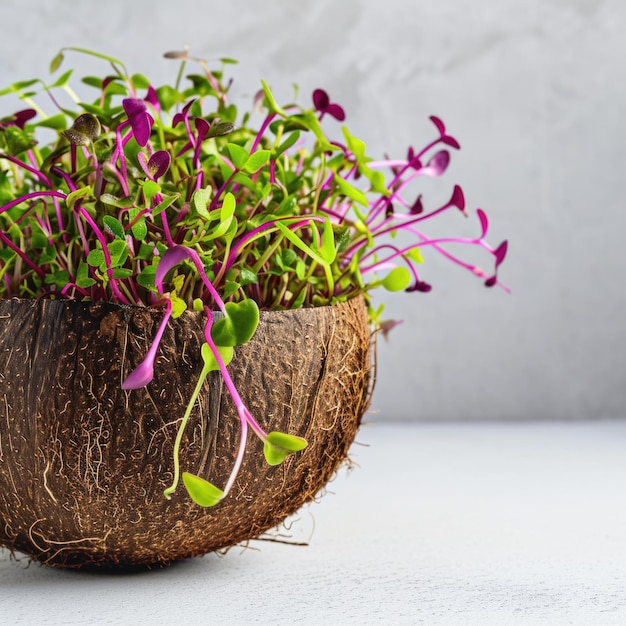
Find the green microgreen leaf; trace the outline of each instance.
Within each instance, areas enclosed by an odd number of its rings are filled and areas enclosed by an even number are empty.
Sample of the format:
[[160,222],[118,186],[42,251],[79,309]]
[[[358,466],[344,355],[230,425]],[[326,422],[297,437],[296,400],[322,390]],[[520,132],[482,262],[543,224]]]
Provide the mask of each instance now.
[[259,320],[259,311],[258,306],[254,300],[247,299],[237,303],[229,302],[225,303],[226,315],[214,323],[211,333],[213,340],[217,346],[235,346],[244,344],[250,340],[256,330]]
[[58,288],[61,289],[67,285],[69,281],[69,272],[63,269],[59,269],[50,274],[46,274],[45,279],[45,284],[53,285]]
[[152,291],[156,291],[155,282],[156,270],[156,266],[152,265],[143,268],[143,269],[137,277],[136,280],[139,285]]
[[111,259],[111,267],[119,267],[123,265],[128,257],[129,251],[126,240],[117,238],[107,245],[107,246]]
[[323,256],[309,246],[294,232],[290,229],[282,222],[278,221],[276,224],[277,229],[294,245],[305,253],[318,263],[322,265],[327,265],[327,263]]
[[99,267],[103,266],[105,262],[105,258],[104,253],[101,249],[97,248],[90,251],[86,259],[88,264],[93,267]]
[[284,117],[287,116],[286,112],[278,105],[267,83],[263,80],[261,81],[265,97],[265,102],[270,112],[275,113]]
[[236,222],[234,221],[234,217],[236,206],[235,196],[230,192],[225,195],[220,211],[219,209],[219,222],[210,232],[207,236],[207,240],[214,239],[226,236],[229,231],[236,227]]
[[117,218],[106,214],[103,218],[103,223],[105,227],[105,230],[109,232],[119,239],[124,239],[125,235],[124,228]]
[[183,97],[178,91],[169,85],[165,85],[156,89],[157,98],[163,110],[167,112],[178,103],[182,101]]
[[15,126],[9,126],[3,130],[8,153],[13,156],[17,156],[36,145],[36,142],[33,135],[29,132],[21,129]]
[[231,160],[236,169],[240,170],[243,169],[246,164],[249,157],[248,151],[236,144],[230,143],[227,146]]
[[276,431],[269,432],[264,442],[264,455],[268,464],[272,466],[279,465],[285,458],[291,454],[302,450],[306,448],[308,444],[304,438]]
[[404,290],[410,285],[411,275],[407,268],[403,266],[399,266],[392,269],[381,282],[384,288],[391,292]]
[[342,132],[346,141],[346,145],[349,150],[353,153],[357,160],[357,162],[363,161],[366,157],[366,144],[360,139],[351,134],[349,130],[346,126],[342,126]]
[[332,264],[335,260],[337,253],[333,228],[329,218],[327,218],[324,223],[321,235],[321,244],[318,250],[321,256],[328,264]]
[[66,86],[74,70],[70,69],[65,72],[59,77],[57,79],[50,87],[54,88],[57,87],[62,87]]
[[173,319],[180,317],[187,309],[186,302],[180,298],[174,293],[170,293],[170,300],[172,304],[172,310],[171,315]]
[[144,181],[142,186],[145,199],[147,203],[150,203],[155,197],[161,193],[161,185],[154,181],[150,180]]
[[407,258],[418,264],[422,264],[424,261],[421,251],[418,247],[414,247],[407,251],[404,255]]
[[270,158],[271,154],[271,150],[257,150],[248,157],[242,169],[249,174],[254,174],[264,166],[266,165]]
[[152,216],[157,216],[167,209],[179,199],[180,194],[172,194],[174,195],[163,196],[163,200],[156,206],[152,212]]
[[61,51],[51,60],[49,68],[49,72],[52,73],[56,72],[60,67],[64,59],[64,56],[62,51]]
[[112,194],[106,193],[102,193],[99,199],[104,204],[118,208],[128,208],[132,206],[132,198],[120,198]]
[[206,480],[193,474],[183,471],[182,476],[183,483],[189,495],[196,504],[205,507],[211,507],[217,505],[224,496],[224,492]]
[[299,140],[301,133],[297,130],[290,133],[283,143],[282,143],[275,149],[273,157],[277,158],[291,147]]
[[258,281],[258,275],[252,270],[248,268],[244,267],[240,271],[239,282],[241,286],[245,286],[259,282]]
[[140,208],[131,208],[128,212],[128,218],[131,228],[132,235],[139,241],[143,241],[148,233],[148,229],[145,217],[140,214]]
[[211,200],[212,192],[212,188],[208,187],[204,189],[197,189],[192,196],[192,204],[197,214],[207,219],[209,218],[208,206]]
[[369,205],[367,198],[364,192],[351,184],[336,173],[334,179],[342,194],[361,205],[368,207]]
[[50,128],[54,130],[63,130],[67,128],[67,117],[62,113],[58,113],[58,114],[45,118],[40,121],[36,124],[37,127]]
[[[201,355],[207,372],[212,371],[219,371],[220,369],[219,364],[213,352],[208,344],[204,343],[201,349]],[[227,365],[231,362],[234,355],[234,351],[232,346],[226,346],[218,345],[217,348],[220,356],[225,365]]]
[[135,89],[140,90],[147,90],[150,86],[150,82],[148,78],[141,74],[134,74],[131,78],[131,82]]

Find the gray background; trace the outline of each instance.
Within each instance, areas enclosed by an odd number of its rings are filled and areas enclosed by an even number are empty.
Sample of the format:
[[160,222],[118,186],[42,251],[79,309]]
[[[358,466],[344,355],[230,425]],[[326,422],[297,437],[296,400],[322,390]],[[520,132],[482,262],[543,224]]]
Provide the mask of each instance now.
[[[440,0],[436,3],[412,0],[315,0],[256,0],[151,2],[146,0],[94,2],[2,0],[1,84],[45,74],[50,60],[62,45],[85,46],[124,59],[131,70],[146,73],[157,83],[172,79],[177,67],[161,58],[162,52],[188,44],[194,54],[208,58],[231,56],[242,62],[233,68],[239,97],[251,97],[264,77],[279,97],[290,99],[292,83],[300,84],[302,98],[321,85],[347,110],[350,129],[367,142],[370,155],[405,155],[406,146],[430,139],[429,115],[438,114],[462,144],[445,178],[425,189],[430,197],[447,196],[455,183],[462,184],[470,208],[483,207],[490,215],[492,244],[508,237],[511,251],[500,277],[514,290],[512,295],[483,288],[480,281],[438,258],[428,258],[421,276],[436,286],[431,294],[397,294],[388,299],[387,316],[405,320],[379,348],[379,379],[371,419],[435,420],[600,418],[626,416],[623,234],[626,228],[622,181],[626,157],[624,105],[626,98],[624,70],[626,4],[619,0]],[[102,66],[73,55],[71,62],[80,69],[102,70]],[[459,233],[476,232],[459,217]]]

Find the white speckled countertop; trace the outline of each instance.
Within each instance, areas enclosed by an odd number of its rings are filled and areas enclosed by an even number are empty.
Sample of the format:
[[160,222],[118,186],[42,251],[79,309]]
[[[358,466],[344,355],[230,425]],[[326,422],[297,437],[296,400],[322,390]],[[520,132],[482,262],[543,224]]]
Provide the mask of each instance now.
[[351,472],[342,471],[321,503],[305,509],[290,530],[293,541],[309,541],[308,548],[256,541],[248,549],[234,548],[223,558],[212,555],[180,563],[163,570],[121,574],[62,571],[14,560],[0,551],[0,622],[4,624],[241,624],[245,623],[276,624],[525,624],[625,624],[626,616],[626,421],[563,423],[408,425],[374,423],[361,430],[351,458],[360,465]]

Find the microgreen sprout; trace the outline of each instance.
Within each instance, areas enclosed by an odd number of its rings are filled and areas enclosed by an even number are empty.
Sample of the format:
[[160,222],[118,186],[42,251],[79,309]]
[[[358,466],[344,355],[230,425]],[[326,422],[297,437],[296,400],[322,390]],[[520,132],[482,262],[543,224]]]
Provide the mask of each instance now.
[[[439,118],[431,117],[435,133],[420,150],[409,148],[404,159],[374,160],[367,155],[365,143],[342,125],[347,113],[321,89],[314,90],[309,106],[279,104],[265,81],[250,109],[242,114],[227,96],[231,82],[224,74],[230,58],[213,63],[175,52],[164,55],[182,63],[174,85],[155,85],[143,75],[129,73],[121,60],[82,49],[65,50],[93,56],[110,65],[109,74],[83,77],[83,84],[96,91],[92,101],[80,101],[70,86],[71,70],[49,84],[38,80],[17,82],[0,93],[20,98],[27,106],[0,121],[0,296],[110,301],[126,305],[163,307],[164,315],[143,361],[125,377],[121,387],[129,391],[151,384],[160,341],[170,319],[193,309],[206,317],[201,373],[179,424],[174,449],[174,480],[164,493],[171,498],[181,478],[179,454],[183,433],[209,372],[219,370],[240,418],[240,439],[234,465],[225,485],[219,486],[184,470],[181,479],[191,497],[202,506],[215,506],[231,491],[243,460],[249,428],[263,442],[266,461],[272,466],[305,449],[306,440],[287,433],[267,432],[245,405],[227,368],[237,348],[252,339],[259,320],[259,310],[276,310],[336,304],[381,287],[390,291],[429,292],[432,286],[422,278],[423,255],[432,251],[484,280],[484,285],[502,287],[497,273],[507,253],[506,240],[494,248],[486,240],[489,223],[484,210],[468,211],[462,188],[454,185],[449,200],[437,207],[414,189],[420,177],[442,177],[458,144]],[[428,236],[426,226],[442,214],[454,212],[477,219],[475,236]],[[458,253],[464,246],[481,249],[493,267],[485,271]],[[370,309],[371,320],[386,333],[395,323],[380,320],[381,310]],[[57,132],[56,140],[41,146],[35,136],[45,129]],[[187,75],[188,85],[182,86],[187,63],[199,68]],[[50,67],[56,73],[63,62],[61,51]]]

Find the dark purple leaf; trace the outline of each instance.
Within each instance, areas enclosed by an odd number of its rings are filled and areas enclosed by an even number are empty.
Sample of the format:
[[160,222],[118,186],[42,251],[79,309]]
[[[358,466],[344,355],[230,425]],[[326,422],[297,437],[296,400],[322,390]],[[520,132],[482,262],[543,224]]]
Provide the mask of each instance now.
[[113,76],[108,76],[103,79],[102,84],[102,90],[104,91],[110,83],[117,79],[117,77]]
[[386,218],[392,217],[394,214],[394,206],[392,202],[388,201],[387,201],[386,205],[385,214]]
[[422,163],[419,157],[415,156],[414,156],[410,159],[409,164],[409,166],[414,169],[418,170],[422,169]]
[[460,149],[461,147],[458,141],[453,137],[449,135],[445,135],[441,137],[442,142],[447,145],[451,147],[456,149]]
[[434,116],[430,116],[430,119],[434,125],[435,125],[439,132],[441,136],[444,136],[446,133],[445,125],[444,124],[438,117]]
[[456,206],[459,210],[464,211],[465,209],[465,200],[464,195],[462,189],[459,185],[455,185],[451,198],[447,206]]
[[481,209],[477,209],[477,214],[479,218],[481,225],[481,234],[480,239],[484,238],[487,234],[488,228],[488,219],[486,213]]
[[425,293],[432,291],[432,286],[426,282],[417,280],[414,284],[406,289],[407,292],[416,292],[414,291]]
[[198,117],[194,119],[195,126],[198,136],[198,140],[201,141],[208,135],[210,128],[210,124],[202,118]]
[[161,107],[155,90],[151,84],[148,88],[146,98],[145,96],[145,101],[151,105],[157,110]]
[[485,286],[490,288],[496,285],[497,279],[496,274],[485,280]]
[[423,212],[424,209],[422,201],[422,194],[419,194],[415,201],[411,207],[409,212],[413,215],[417,215]]
[[321,89],[316,89],[313,93],[313,102],[316,110],[322,114],[322,115],[327,114],[333,117],[339,121],[345,121],[345,113],[343,108],[336,103],[331,103],[327,92]]
[[179,151],[176,155],[177,158],[181,157],[184,154],[190,149],[193,147],[191,141],[188,141]]
[[138,98],[127,98],[123,99],[122,103],[124,110],[129,118],[135,117],[141,114],[147,113],[147,109],[144,101]]
[[136,98],[127,98],[122,101],[122,105],[128,117],[135,139],[140,146],[144,147],[148,142],[150,136],[151,128],[153,121],[152,117],[148,113],[144,101]]
[[330,103],[329,97],[326,91],[322,89],[316,89],[313,93],[313,102],[316,110],[321,112],[325,111]]
[[156,181],[168,171],[171,163],[171,157],[169,152],[165,150],[161,150],[154,152],[148,161],[147,166],[148,171],[152,178]]
[[343,108],[339,105],[335,103],[331,103],[326,107],[325,112],[327,113],[339,121],[344,121],[346,116]]
[[181,111],[175,114],[172,120],[172,127],[175,128],[180,122],[184,122],[187,118],[189,110],[195,101],[197,99],[192,99],[185,105]]
[[15,113],[13,117],[15,125],[19,127],[20,129],[24,129],[25,124],[31,119],[36,116],[37,112],[33,109],[26,109]]
[[508,241],[504,240],[494,251],[495,261],[496,268],[503,262],[506,256],[508,248]]

